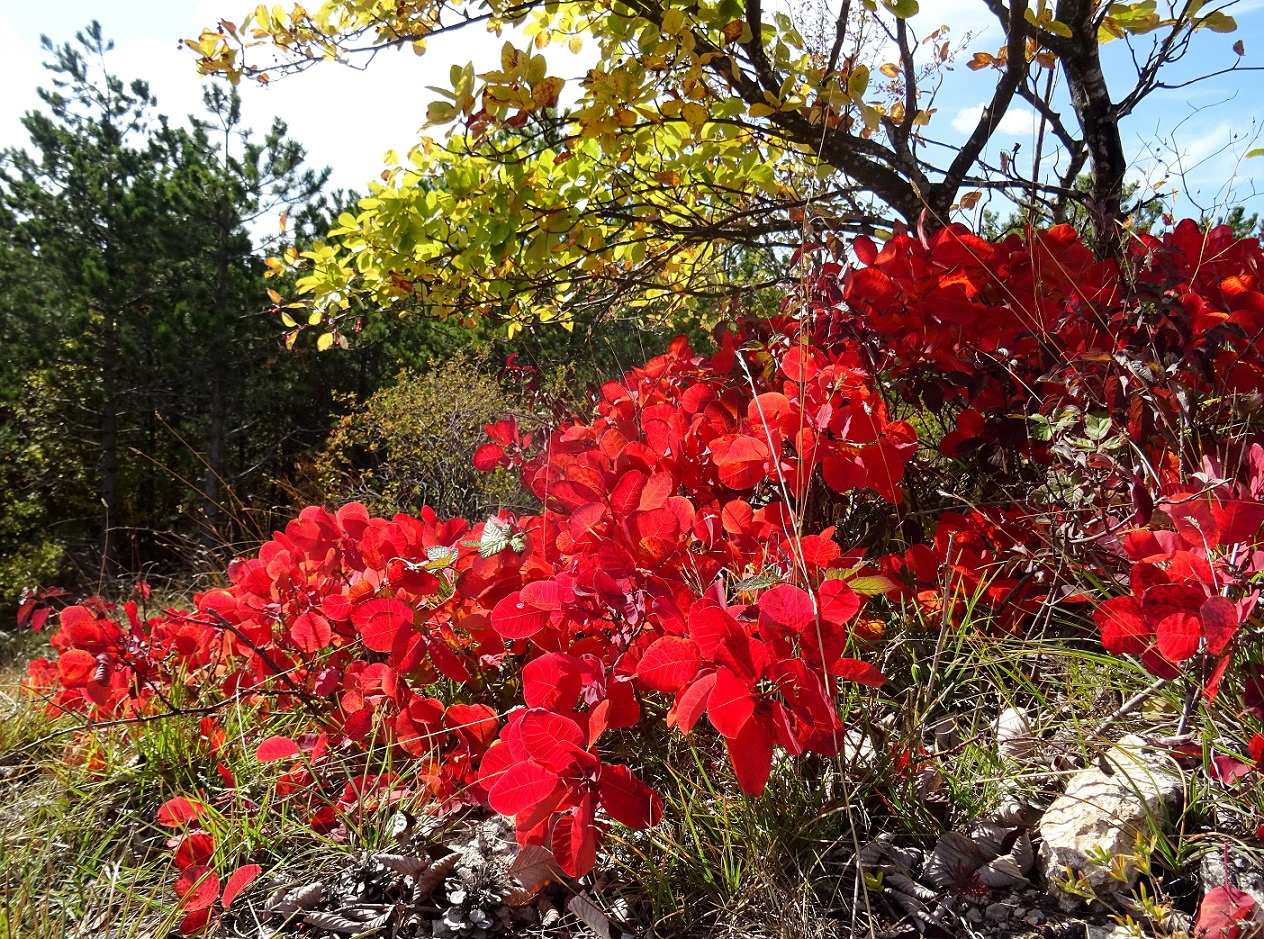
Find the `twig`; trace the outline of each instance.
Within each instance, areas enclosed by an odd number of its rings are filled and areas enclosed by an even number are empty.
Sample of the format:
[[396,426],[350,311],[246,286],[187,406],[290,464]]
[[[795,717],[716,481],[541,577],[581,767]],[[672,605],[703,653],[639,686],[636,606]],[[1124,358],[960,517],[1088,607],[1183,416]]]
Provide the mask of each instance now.
[[1154,693],[1169,683],[1173,679],[1159,678],[1145,688],[1123,703],[1120,707],[1101,722],[1092,732],[1092,736],[1100,736],[1115,723],[1122,718],[1128,715]]

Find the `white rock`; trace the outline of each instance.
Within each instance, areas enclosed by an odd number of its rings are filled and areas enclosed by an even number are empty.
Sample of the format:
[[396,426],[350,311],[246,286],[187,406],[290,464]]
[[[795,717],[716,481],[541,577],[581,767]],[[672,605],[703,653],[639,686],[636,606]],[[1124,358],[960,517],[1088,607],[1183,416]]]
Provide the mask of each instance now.
[[1086,939],[1136,939],[1136,933],[1121,925],[1113,923],[1109,923],[1101,925],[1086,923]]
[[[1109,858],[1136,856],[1138,838],[1166,827],[1170,809],[1178,803],[1184,789],[1181,777],[1173,765],[1152,761],[1143,751],[1144,742],[1132,736],[1107,752],[1097,765],[1080,772],[1071,779],[1064,794],[1051,805],[1040,822],[1042,864],[1048,888],[1063,908],[1071,911],[1080,905],[1083,899],[1062,889],[1061,883],[1078,872],[1097,894],[1110,894],[1126,886],[1111,876],[1110,866],[1097,863],[1090,858],[1102,852]],[[1125,863],[1127,886],[1135,885],[1138,875],[1134,863]]]

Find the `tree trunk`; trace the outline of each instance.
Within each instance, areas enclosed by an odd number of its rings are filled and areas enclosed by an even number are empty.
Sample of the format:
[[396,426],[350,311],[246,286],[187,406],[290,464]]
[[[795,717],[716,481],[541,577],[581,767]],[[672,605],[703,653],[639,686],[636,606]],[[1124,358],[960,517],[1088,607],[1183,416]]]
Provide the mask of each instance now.
[[1115,106],[1112,102],[1101,65],[1094,12],[1095,4],[1089,0],[1059,0],[1057,18],[1071,28],[1073,37],[1060,52],[1072,100],[1089,154],[1092,187],[1088,206],[1095,232],[1096,250],[1099,257],[1117,256],[1120,246],[1120,228],[1123,218],[1122,206],[1124,179],[1127,165]]

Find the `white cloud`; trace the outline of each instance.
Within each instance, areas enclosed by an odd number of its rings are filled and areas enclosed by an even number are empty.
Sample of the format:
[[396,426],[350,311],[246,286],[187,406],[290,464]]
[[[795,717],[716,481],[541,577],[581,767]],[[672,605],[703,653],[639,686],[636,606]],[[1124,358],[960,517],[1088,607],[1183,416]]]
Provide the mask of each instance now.
[[[1036,132],[1037,124],[1036,115],[1028,109],[1019,107],[1011,107],[1002,117],[997,128],[998,134],[1011,138],[1029,137]],[[976,106],[959,110],[952,121],[952,128],[963,134],[970,134],[977,125],[985,110],[984,103]]]

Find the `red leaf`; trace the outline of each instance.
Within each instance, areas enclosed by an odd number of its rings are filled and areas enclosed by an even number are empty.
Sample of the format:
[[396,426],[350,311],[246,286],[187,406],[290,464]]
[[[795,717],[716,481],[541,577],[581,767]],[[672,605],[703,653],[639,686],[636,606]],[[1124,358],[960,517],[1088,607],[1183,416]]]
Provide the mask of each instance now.
[[1186,584],[1169,584],[1150,587],[1142,598],[1142,612],[1147,624],[1153,627],[1159,653],[1174,664],[1191,658],[1197,651],[1201,634],[1201,622],[1198,614],[1207,597],[1202,589]]
[[613,488],[610,494],[609,501],[611,508],[619,515],[627,515],[636,510],[641,498],[641,494],[645,486],[647,479],[645,474],[634,470],[623,474]]
[[1252,773],[1254,767],[1226,754],[1216,754],[1211,759],[1209,769],[1209,775],[1217,781],[1229,785],[1236,783],[1238,779],[1242,778]]
[[201,865],[208,865],[213,857],[214,849],[214,840],[212,836],[204,832],[191,832],[180,837],[173,858],[174,863],[179,870]]
[[256,864],[251,864],[240,867],[230,875],[225,883],[222,900],[222,904],[225,910],[229,909],[234,899],[254,881],[262,870],[261,866]]
[[600,778],[600,804],[612,818],[630,828],[643,829],[657,824],[662,814],[662,802],[658,795],[645,783],[633,775],[628,767],[621,765],[603,765]]
[[301,750],[296,742],[290,738],[282,736],[274,736],[268,738],[259,744],[256,750],[256,758],[261,762],[272,762],[292,758],[300,754]]
[[680,535],[680,523],[675,513],[668,508],[661,508],[650,511],[634,513],[629,520],[628,527],[642,557],[655,562],[665,560],[671,553]]
[[782,369],[788,378],[794,382],[803,382],[811,380],[819,373],[820,369],[814,352],[807,348],[799,346],[792,346],[783,357],[781,364]]
[[721,512],[721,519],[724,530],[731,535],[748,535],[753,519],[753,510],[749,503],[742,500],[733,500],[725,504]]
[[332,631],[328,622],[323,616],[312,611],[308,610],[297,617],[290,629],[290,635],[295,645],[303,652],[312,653],[320,650],[329,644],[332,636]]
[[70,649],[61,654],[57,663],[58,679],[67,688],[73,688],[82,687],[92,680],[96,672],[98,663],[96,657],[91,653],[81,649]]
[[475,469],[482,472],[490,471],[498,467],[509,467],[511,463],[503,448],[495,443],[485,443],[477,448],[472,460],[472,464]]
[[495,710],[487,705],[477,704],[455,704],[448,707],[444,717],[444,723],[447,728],[456,732],[476,744],[480,749],[489,747],[495,739],[499,728],[499,722]]
[[207,909],[202,909],[190,913],[183,917],[177,928],[182,935],[192,935],[204,929],[210,921],[211,911]]
[[721,482],[727,487],[737,490],[752,489],[765,475],[765,464],[770,455],[767,446],[756,438],[743,435],[729,435],[712,441],[713,459],[718,469]]
[[507,639],[521,639],[528,638],[547,626],[551,617],[551,612],[527,605],[523,600],[521,592],[514,592],[502,599],[492,611],[491,620],[492,626],[498,634]]
[[840,454],[827,457],[822,461],[822,471],[826,484],[837,493],[845,493],[864,485],[867,477],[866,470],[854,454]]
[[528,583],[524,585],[520,593],[520,600],[528,606],[538,610],[551,612],[561,609],[562,603],[560,589],[557,583],[551,580],[542,580]]
[[1256,903],[1250,894],[1226,884],[1208,891],[1203,898],[1192,932],[1195,939],[1237,939],[1245,935],[1242,928],[1254,919]]
[[194,802],[182,796],[176,796],[165,803],[159,809],[157,815],[158,823],[167,827],[179,827],[197,818],[206,810],[206,806],[200,803]]
[[1180,668],[1160,654],[1156,647],[1150,646],[1141,654],[1141,662],[1148,672],[1156,677],[1172,679],[1178,677],[1181,673]]
[[656,640],[647,648],[638,665],[637,678],[643,686],[651,690],[668,693],[676,693],[697,676],[702,660],[699,648],[693,640],[681,637],[665,636]]
[[553,829],[551,846],[555,857],[563,870],[572,877],[579,877],[589,872],[595,863],[596,839],[592,821],[593,811],[589,799],[583,799],[573,814],[564,816],[558,820]]
[[767,591],[760,596],[758,603],[761,619],[796,633],[802,633],[815,624],[815,612],[811,596],[799,587],[789,584],[782,584]]
[[755,705],[755,700],[750,688],[746,683],[742,681],[728,668],[722,668],[717,671],[715,685],[711,692],[707,708],[707,714],[713,726],[726,738],[736,737],[751,719]]
[[1254,544],[1264,520],[1264,503],[1239,499],[1227,500],[1223,505],[1213,509],[1213,513],[1217,518],[1221,545]]
[[414,613],[413,609],[403,602],[394,598],[380,598],[366,601],[357,606],[352,617],[353,624],[359,632],[366,647],[377,652],[391,652],[397,637],[402,629],[412,624]]
[[443,721],[445,710],[442,702],[433,698],[413,696],[406,708],[400,711],[395,720],[395,731],[397,743],[412,756],[425,757],[438,745],[437,735],[443,728]]
[[577,542],[582,542],[591,535],[595,535],[605,520],[607,512],[606,507],[600,503],[590,503],[576,509],[569,518],[567,524],[572,538]]
[[[510,765],[497,779],[488,794],[488,802],[499,814],[511,816],[529,811],[548,797],[558,785],[559,779],[556,773],[532,761],[522,761]],[[497,750],[500,746],[489,749],[489,756]]]
[[509,768],[521,762],[513,753],[510,746],[503,741],[497,741],[485,752],[479,767],[478,778],[479,784],[488,790],[492,789]]
[[1112,654],[1143,654],[1149,646],[1153,634],[1142,615],[1141,603],[1137,597],[1130,595],[1107,600],[1094,611],[1094,619],[1101,629],[1103,647]]
[[738,735],[725,741],[739,784],[744,792],[751,796],[758,796],[763,792],[770,774],[774,747],[774,737],[763,724],[761,720],[753,719],[747,721]]
[[695,681],[678,696],[672,714],[682,733],[688,734],[706,710],[716,681],[716,672],[710,672]]
[[827,580],[820,587],[817,598],[820,606],[820,615],[824,621],[841,627],[859,612],[862,604],[859,595],[847,584],[838,580]]
[[842,657],[837,660],[830,670],[832,674],[849,681],[875,688],[880,687],[885,683],[886,679],[882,672],[872,664],[852,658]]
[[1208,653],[1218,657],[1225,649],[1239,628],[1238,606],[1223,596],[1213,596],[1206,600],[1200,610],[1200,616]]
[[220,885],[218,875],[205,865],[195,865],[184,870],[178,878],[174,886],[175,893],[180,897],[180,909],[190,912],[204,910],[212,906],[219,895]]
[[676,486],[675,478],[671,473],[661,472],[650,477],[643,490],[636,508],[640,511],[645,512],[657,510],[666,505],[669,498],[675,492]]
[[528,707],[562,711],[572,710],[578,701],[583,682],[580,669],[574,657],[560,653],[549,653],[531,661],[522,670],[523,695]]
[[577,750],[582,751],[585,735],[577,723],[568,717],[544,709],[534,708],[527,711],[519,726],[520,740],[529,757],[554,770],[560,771],[574,764]]
[[[609,727],[616,729],[635,726],[640,718],[640,705],[636,697],[634,685],[630,680],[616,679],[608,681],[606,691],[607,697],[605,703],[609,705],[607,718]],[[594,740],[597,738],[590,732],[590,739]]]
[[430,641],[427,645],[430,660],[441,674],[451,681],[458,683],[466,683],[471,681],[472,677],[463,659],[441,638],[437,638]]

